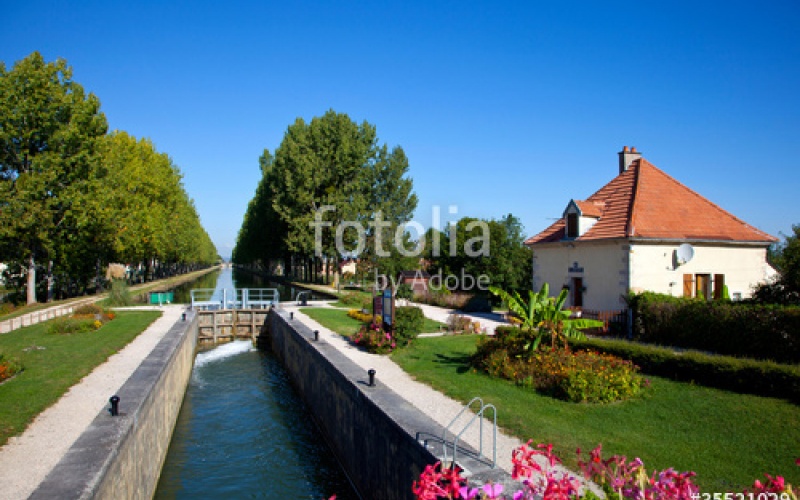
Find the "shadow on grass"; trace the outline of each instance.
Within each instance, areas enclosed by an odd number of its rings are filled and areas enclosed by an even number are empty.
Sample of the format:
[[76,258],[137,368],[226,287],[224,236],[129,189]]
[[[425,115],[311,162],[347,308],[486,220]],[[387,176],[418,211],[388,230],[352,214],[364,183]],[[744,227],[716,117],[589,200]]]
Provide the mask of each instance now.
[[471,356],[466,354],[458,355],[449,355],[440,353],[436,353],[433,362],[441,365],[447,368],[455,368],[456,373],[460,374],[467,373],[470,369],[470,364]]

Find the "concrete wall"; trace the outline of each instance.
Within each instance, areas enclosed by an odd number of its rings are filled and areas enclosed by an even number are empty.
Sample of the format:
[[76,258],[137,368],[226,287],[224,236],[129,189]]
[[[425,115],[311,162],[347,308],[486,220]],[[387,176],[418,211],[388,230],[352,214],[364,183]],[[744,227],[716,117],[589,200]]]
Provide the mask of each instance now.
[[[380,382],[381,373],[377,373],[375,386],[368,386],[368,373],[323,340],[313,341],[313,332],[298,321],[289,319],[287,314],[273,311],[268,319],[265,339],[287,370],[291,381],[315,422],[362,498],[381,500],[412,499],[411,486],[427,464],[434,464],[441,452],[440,439],[444,428]],[[501,470],[491,468],[485,463],[469,458],[468,454],[475,455],[475,450],[459,448],[458,462],[473,474],[472,480],[479,483],[490,480],[510,484],[510,477]],[[427,449],[419,440],[429,440]]]
[[90,426],[80,437],[32,495],[30,499],[149,499],[153,496],[193,366],[197,333],[196,315],[188,312],[186,321],[179,321],[174,325],[118,392],[120,415],[112,418],[107,410],[101,411]]

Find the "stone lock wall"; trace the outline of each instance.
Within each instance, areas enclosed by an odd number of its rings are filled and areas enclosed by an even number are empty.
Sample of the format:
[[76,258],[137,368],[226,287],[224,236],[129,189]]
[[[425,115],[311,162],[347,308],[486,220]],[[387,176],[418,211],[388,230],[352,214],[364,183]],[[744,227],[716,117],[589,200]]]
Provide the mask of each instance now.
[[154,494],[193,366],[197,336],[197,317],[188,312],[186,320],[175,323],[150,354],[120,389],[119,415],[113,418],[105,408],[72,446],[68,452],[33,493],[30,499],[150,499]]

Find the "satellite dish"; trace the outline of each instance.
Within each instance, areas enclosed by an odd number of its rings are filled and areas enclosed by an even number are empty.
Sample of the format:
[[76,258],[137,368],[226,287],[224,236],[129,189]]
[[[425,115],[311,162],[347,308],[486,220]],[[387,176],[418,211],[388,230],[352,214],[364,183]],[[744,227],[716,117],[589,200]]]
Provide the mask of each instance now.
[[694,249],[689,243],[685,243],[680,245],[676,251],[676,261],[678,265],[682,265],[687,263],[693,259],[694,253]]

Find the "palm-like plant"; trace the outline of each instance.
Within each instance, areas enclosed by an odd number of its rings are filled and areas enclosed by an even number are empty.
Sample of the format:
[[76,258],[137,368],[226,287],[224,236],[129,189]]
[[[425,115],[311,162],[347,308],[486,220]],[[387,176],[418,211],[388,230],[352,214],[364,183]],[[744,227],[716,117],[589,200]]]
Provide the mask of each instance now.
[[562,289],[557,298],[549,297],[549,285],[545,282],[538,292],[529,291],[529,296],[526,302],[517,291],[510,293],[497,287],[490,286],[490,292],[502,299],[508,306],[510,311],[517,315],[522,322],[521,329],[529,338],[524,347],[527,354],[531,355],[537,350],[544,335],[549,334],[551,338],[551,345],[554,349],[558,338],[564,341],[564,347],[568,349],[568,339],[584,339],[583,329],[603,326],[602,321],[580,318],[571,318],[573,311],[563,309],[568,293],[566,289]]

